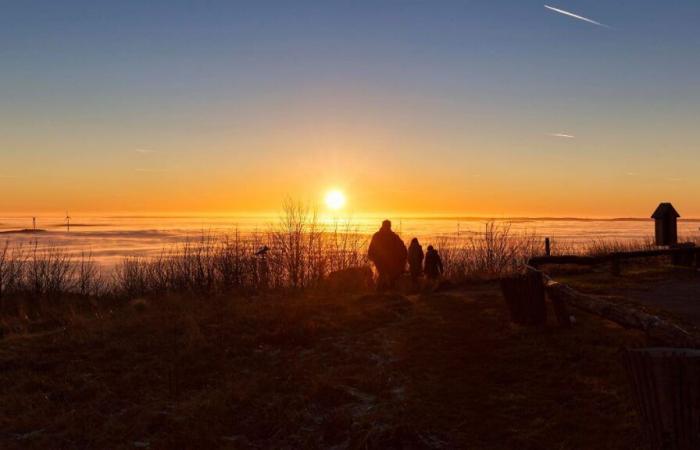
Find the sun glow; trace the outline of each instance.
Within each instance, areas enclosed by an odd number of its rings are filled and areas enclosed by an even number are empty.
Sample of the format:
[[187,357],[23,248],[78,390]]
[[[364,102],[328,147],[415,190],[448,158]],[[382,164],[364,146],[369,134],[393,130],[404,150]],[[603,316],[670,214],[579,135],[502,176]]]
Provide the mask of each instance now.
[[346,198],[343,192],[339,190],[331,190],[326,193],[325,199],[325,203],[328,208],[335,211],[342,209],[346,202]]

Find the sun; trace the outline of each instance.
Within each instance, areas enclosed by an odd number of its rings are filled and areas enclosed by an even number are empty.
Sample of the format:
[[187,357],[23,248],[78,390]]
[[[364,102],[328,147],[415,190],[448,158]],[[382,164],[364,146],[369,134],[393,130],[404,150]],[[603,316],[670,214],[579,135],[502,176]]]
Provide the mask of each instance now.
[[343,192],[339,190],[331,190],[326,193],[325,198],[325,202],[327,207],[332,210],[338,210],[342,209],[346,202],[346,198]]

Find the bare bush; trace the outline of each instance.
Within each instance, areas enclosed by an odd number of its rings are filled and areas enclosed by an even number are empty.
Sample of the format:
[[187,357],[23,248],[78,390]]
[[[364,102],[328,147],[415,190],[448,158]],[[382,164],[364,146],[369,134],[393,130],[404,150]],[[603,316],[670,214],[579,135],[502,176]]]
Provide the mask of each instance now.
[[445,276],[456,281],[475,278],[497,278],[509,273],[520,270],[527,260],[537,254],[540,246],[537,237],[533,234],[518,234],[512,233],[510,224],[500,224],[493,221],[486,223],[484,233],[461,238],[441,238],[435,245],[442,257],[445,268]]
[[76,293],[82,296],[99,296],[105,288],[104,283],[101,276],[101,272],[99,267],[92,258],[92,253],[83,251],[76,265],[75,280],[75,289]]
[[152,280],[155,278],[150,271],[152,265],[158,263],[158,260],[154,262],[149,262],[143,259],[134,257],[126,257],[116,266],[113,275],[113,291],[116,295],[130,298],[134,298],[148,294],[147,285],[147,280]]
[[[166,249],[154,257],[126,257],[112,270],[111,277],[104,277],[89,251],[74,257],[57,247],[10,247],[9,242],[0,248],[0,301],[10,295],[20,295],[32,298],[55,299],[68,295],[88,297],[108,296],[131,299],[144,296],[158,296],[171,292],[205,295],[231,292],[273,289],[300,289],[318,286],[331,275],[352,269],[366,270],[368,263],[366,251],[369,236],[360,232],[358,226],[349,220],[322,222],[312,208],[287,199],[280,219],[266,231],[250,233],[243,236],[236,230],[229,234],[218,235],[204,232],[197,238]],[[434,244],[442,256],[445,277],[455,281],[498,278],[520,270],[527,260],[544,252],[543,239],[533,234],[512,232],[510,224],[492,221],[485,224],[484,232],[463,236],[444,236],[435,239]],[[589,254],[596,255],[619,251],[653,248],[651,241],[595,240],[585,244],[557,240],[552,253]]]
[[316,260],[316,249],[314,245],[318,243],[316,227],[317,223],[315,212],[311,212],[309,208],[300,203],[287,199],[283,206],[283,213],[276,227],[269,233],[274,251],[271,256],[271,260],[275,269],[288,283],[291,288],[300,288],[306,286],[313,273],[317,271],[319,267],[314,267]]
[[112,290],[116,295],[128,297],[160,294],[166,292],[191,292],[197,294],[206,294],[245,290],[278,289],[300,289],[319,285],[331,272],[367,265],[365,250],[366,240],[351,222],[335,222],[328,226],[322,223],[312,209],[300,203],[289,200],[285,202],[282,216],[266,233],[254,232],[244,237],[236,230],[230,234],[216,235],[202,233],[199,239],[187,241],[152,258],[126,258],[116,267]]
[[0,308],[2,304],[3,297],[19,292],[22,288],[26,263],[26,255],[23,247],[19,246],[11,249],[7,240],[0,250]]
[[57,299],[64,293],[72,291],[74,286],[76,269],[73,263],[71,256],[66,252],[56,247],[50,247],[39,249],[37,244],[35,243],[29,255],[26,274],[26,281],[29,292],[36,297],[46,297],[52,299]]

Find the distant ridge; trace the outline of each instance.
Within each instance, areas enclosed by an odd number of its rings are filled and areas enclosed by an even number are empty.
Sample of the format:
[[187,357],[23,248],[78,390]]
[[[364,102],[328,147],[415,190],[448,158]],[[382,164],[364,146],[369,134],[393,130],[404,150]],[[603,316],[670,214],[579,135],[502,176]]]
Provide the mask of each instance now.
[[44,233],[47,231],[43,229],[19,229],[17,230],[12,230],[0,231],[0,234],[33,234]]
[[[638,217],[603,218],[562,217],[486,217],[464,216],[411,216],[410,219],[429,220],[476,221],[528,221],[567,221],[590,222],[608,222],[623,221],[646,222],[653,221],[650,218]],[[700,218],[680,218],[679,221],[692,222],[700,222]]]

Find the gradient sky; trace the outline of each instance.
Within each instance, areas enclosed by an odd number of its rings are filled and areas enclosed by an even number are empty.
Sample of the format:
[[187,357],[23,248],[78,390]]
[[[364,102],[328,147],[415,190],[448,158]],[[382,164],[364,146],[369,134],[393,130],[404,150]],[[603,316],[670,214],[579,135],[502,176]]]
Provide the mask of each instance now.
[[[345,190],[352,210],[499,215],[649,216],[659,201],[672,201],[684,217],[700,216],[700,3],[696,0],[447,1],[118,1],[40,1],[0,1],[0,212],[92,211],[169,212],[247,212],[276,210],[286,195],[315,202],[332,186]],[[608,29],[546,9],[545,4],[606,24]]]

